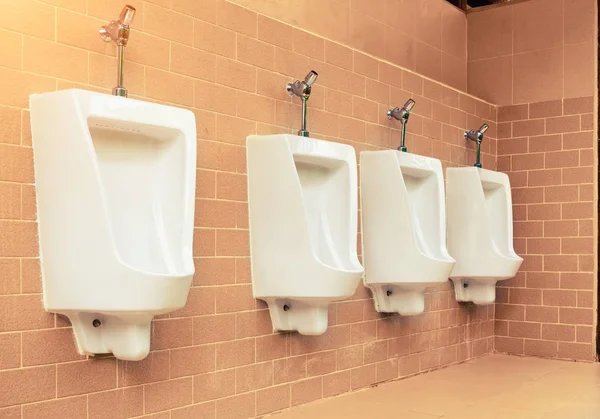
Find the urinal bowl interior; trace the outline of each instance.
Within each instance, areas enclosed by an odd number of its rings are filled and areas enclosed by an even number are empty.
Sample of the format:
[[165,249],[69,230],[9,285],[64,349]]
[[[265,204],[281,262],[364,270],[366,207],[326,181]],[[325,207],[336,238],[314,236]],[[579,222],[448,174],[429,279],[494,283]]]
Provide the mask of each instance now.
[[[160,127],[148,127],[138,123],[124,122],[105,118],[91,117],[87,121],[94,150],[100,187],[106,207],[109,228],[118,258],[126,265],[161,274],[177,274],[191,269],[191,258],[182,255],[189,255],[187,240],[181,239],[187,236],[187,209],[185,204],[189,194],[189,170],[186,166],[186,143],[183,134],[176,129]],[[139,133],[142,129],[148,130],[145,134]]]

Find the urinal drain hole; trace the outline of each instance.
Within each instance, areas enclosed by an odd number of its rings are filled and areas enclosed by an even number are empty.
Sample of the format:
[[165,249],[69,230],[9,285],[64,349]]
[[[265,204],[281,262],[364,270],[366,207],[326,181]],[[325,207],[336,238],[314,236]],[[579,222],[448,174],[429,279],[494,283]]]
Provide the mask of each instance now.
[[290,309],[289,305],[284,305],[283,308],[284,311],[288,311]]
[[387,296],[391,296],[392,295],[392,291],[391,290],[387,290],[386,293]]
[[93,327],[97,328],[97,327],[101,326],[101,321],[98,319],[94,319],[92,323]]
[[463,283],[463,288],[468,288],[469,284],[467,283]]

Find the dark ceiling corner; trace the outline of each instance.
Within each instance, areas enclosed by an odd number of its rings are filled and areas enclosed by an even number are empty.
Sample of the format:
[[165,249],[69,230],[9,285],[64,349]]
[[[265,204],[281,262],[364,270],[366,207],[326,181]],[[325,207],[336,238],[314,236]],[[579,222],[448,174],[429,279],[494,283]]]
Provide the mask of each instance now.
[[457,7],[462,8],[460,9],[466,10],[471,8],[482,7],[498,4],[507,3],[515,0],[446,0]]

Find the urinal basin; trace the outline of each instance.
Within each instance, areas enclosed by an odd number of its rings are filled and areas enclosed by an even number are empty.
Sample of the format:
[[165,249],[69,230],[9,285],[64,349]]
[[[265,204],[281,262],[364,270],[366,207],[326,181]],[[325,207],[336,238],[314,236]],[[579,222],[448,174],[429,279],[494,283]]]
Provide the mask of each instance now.
[[267,302],[275,330],[297,330],[303,334],[322,334],[327,326],[327,307],[330,302],[347,298],[353,295],[364,271],[358,260],[356,247],[357,229],[357,177],[355,152],[351,146],[290,135],[272,135],[268,136],[248,136],[247,143],[248,187],[252,277],[254,296]]
[[454,283],[457,301],[469,301],[479,304],[489,304],[495,302],[495,285],[497,281],[514,277],[523,261],[514,251],[513,239],[512,199],[509,179],[507,174],[474,167],[448,168],[446,174],[447,179],[448,249],[451,255],[457,260],[450,276]]
[[141,101],[80,90],[68,90],[31,96],[31,116],[44,300],[46,310],[67,315],[72,322],[79,353],[91,355],[111,352],[120,359],[137,360],[146,356],[150,347],[150,326],[153,316],[176,310],[185,304],[194,271],[192,248],[195,184],[196,136],[194,115],[190,111]]
[[446,249],[446,236],[443,174],[440,160],[394,150],[362,151],[360,165],[361,179],[362,233],[365,274],[364,283],[372,290],[376,309],[381,312],[397,312],[403,315],[415,315],[424,311],[424,293],[427,288],[446,282],[454,261]]

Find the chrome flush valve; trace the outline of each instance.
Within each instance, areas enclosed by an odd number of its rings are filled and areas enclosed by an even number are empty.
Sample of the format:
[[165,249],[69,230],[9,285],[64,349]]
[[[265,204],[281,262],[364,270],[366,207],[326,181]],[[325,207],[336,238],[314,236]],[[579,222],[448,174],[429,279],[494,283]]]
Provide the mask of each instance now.
[[401,144],[398,148],[399,151],[406,152],[408,148],[405,146],[406,134],[406,127],[411,111],[414,107],[416,103],[413,99],[409,99],[403,106],[402,108],[396,107],[387,111],[387,117],[391,120],[392,118],[396,119],[400,121],[402,126],[401,137]]
[[307,120],[307,101],[310,96],[312,86],[318,77],[318,73],[312,69],[306,76],[303,81],[297,80],[295,82],[286,84],[286,89],[289,95],[294,95],[300,97],[302,101],[302,115],[301,128],[298,132],[298,136],[308,137],[309,133],[306,128]]
[[311,92],[311,88],[314,83],[318,77],[318,73],[313,70],[311,70],[305,77],[304,81],[297,80],[293,83],[289,83],[286,85],[286,89],[289,95],[296,95],[304,100],[308,100]]
[[113,90],[114,95],[126,97],[127,95],[127,89],[123,85],[123,59],[124,48],[128,43],[130,31],[130,26],[133,21],[136,10],[133,6],[126,5],[121,12],[118,20],[113,20],[107,25],[102,26],[99,31],[100,36],[103,41],[107,42],[114,41],[118,48],[118,64],[117,85]]
[[123,9],[118,20],[113,20],[107,25],[101,27],[99,31],[101,39],[107,42],[114,41],[119,46],[125,46],[128,42],[130,30],[130,26],[134,18],[136,10],[133,6],[126,5]]
[[407,122],[411,111],[415,105],[415,101],[413,99],[409,99],[401,109],[397,107],[393,109],[387,111],[388,120],[394,118],[400,121],[404,124]]
[[489,129],[489,125],[484,123],[477,131],[471,130],[464,133],[465,139],[470,140],[476,142],[477,147],[476,156],[476,162],[474,166],[480,168],[482,167],[481,160],[481,144],[483,140],[485,132]]
[[477,142],[481,142],[483,140],[484,134],[489,128],[489,125],[484,123],[477,131],[472,130],[464,132],[464,137],[467,139]]

